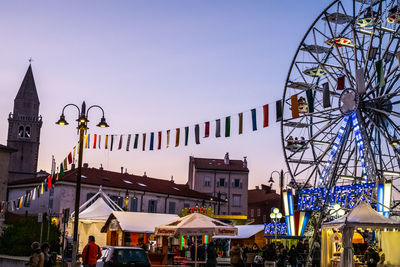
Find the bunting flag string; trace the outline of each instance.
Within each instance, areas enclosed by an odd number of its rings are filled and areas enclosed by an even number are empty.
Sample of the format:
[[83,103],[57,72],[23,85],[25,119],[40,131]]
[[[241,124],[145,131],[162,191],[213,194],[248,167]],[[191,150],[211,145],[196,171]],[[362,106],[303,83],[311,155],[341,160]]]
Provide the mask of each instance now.
[[[202,138],[209,138],[211,130],[215,131],[215,138],[225,137],[226,138],[231,137],[233,130],[241,135],[246,131],[257,131],[261,128],[266,128],[270,126],[271,119],[270,118],[271,114],[270,107],[274,102],[272,102],[243,112],[237,113],[238,117],[226,116],[210,121],[210,120],[192,125],[188,126],[169,129],[165,131],[165,137],[162,131],[153,131],[145,133],[123,134],[106,134],[104,144],[101,144],[101,135],[92,133],[85,135],[85,148],[89,148],[98,149],[103,148],[110,151],[114,150],[114,137],[119,139],[117,150],[121,150],[125,144],[126,151],[130,151],[131,139],[134,135],[133,146],[133,150],[137,150],[141,141],[141,151],[148,151],[161,150],[165,145],[165,148],[184,146],[189,146],[189,140],[193,140],[195,144],[200,144]],[[301,93],[293,95],[288,99],[285,100],[290,107],[289,112],[291,112],[292,118],[299,118],[301,114],[305,110],[310,113],[314,112],[314,92],[311,88],[302,92],[303,96],[299,96]],[[283,100],[279,100],[275,101],[275,108],[276,122],[283,121]],[[330,100],[329,84],[323,84],[323,106],[327,107],[331,105]],[[338,79],[337,89],[341,88],[344,83],[344,77]],[[90,134],[95,143],[90,147]],[[200,132],[205,134],[200,138]],[[71,158],[68,155],[68,164]],[[64,164],[64,172],[67,166]],[[148,141],[145,139],[149,136]],[[171,146],[171,138],[173,143]]]
[[76,150],[76,146],[73,147],[73,152],[69,152],[62,162],[60,163],[59,168],[57,167],[56,171],[49,175],[44,177],[39,183],[39,184],[31,189],[21,196],[15,198],[10,200],[0,202],[0,212],[10,211],[14,212],[15,210],[20,209],[25,207],[29,207],[30,201],[34,201],[38,199],[43,195],[50,191],[49,189],[52,189],[57,181],[64,175],[64,170],[68,170],[68,165],[73,164]]

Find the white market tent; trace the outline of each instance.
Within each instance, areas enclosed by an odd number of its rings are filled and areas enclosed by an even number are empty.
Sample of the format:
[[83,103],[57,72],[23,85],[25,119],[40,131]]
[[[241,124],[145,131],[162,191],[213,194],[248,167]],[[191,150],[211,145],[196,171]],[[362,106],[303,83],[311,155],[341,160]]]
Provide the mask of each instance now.
[[[106,246],[106,234],[101,233],[101,229],[109,216],[112,212],[117,210],[122,211],[122,209],[105,194],[100,187],[99,191],[92,197],[80,206],[79,211],[79,223],[78,227],[79,231],[79,243],[78,250],[82,251],[87,242],[89,236],[92,235],[96,238],[96,243],[100,246]],[[70,231],[72,234],[73,230],[74,212],[70,215],[71,219],[69,225]]]
[[[194,213],[170,222],[159,226],[155,228],[155,235],[164,236],[195,236],[195,245],[197,242],[197,236],[204,235],[219,235],[234,236],[238,234],[238,229],[235,227],[199,213]],[[195,267],[197,266],[197,246],[195,246]]]
[[235,236],[220,235],[216,235],[211,238],[215,239],[246,239],[251,237],[260,232],[260,231],[264,231],[265,226],[261,224],[256,224],[254,225],[237,225],[236,227],[238,230],[238,234]]
[[123,232],[142,233],[148,233],[153,234],[156,227],[157,226],[173,220],[179,219],[179,216],[175,214],[148,213],[140,212],[129,212],[113,211],[109,216],[106,223],[103,228],[103,232],[106,232],[108,230],[106,228],[112,219],[116,219],[118,223],[119,227]]
[[[352,238],[355,229],[359,228],[382,229],[400,229],[400,222],[395,221],[385,217],[375,210],[366,202],[361,202],[352,209],[349,213],[342,217],[329,222],[323,223],[322,228],[323,230],[336,228],[342,232],[344,249],[342,258],[344,262],[342,266],[352,266],[353,257],[352,248]],[[396,255],[400,255],[400,246],[393,246],[393,242],[400,239],[400,232],[387,231],[389,232],[382,232],[382,248],[386,256],[386,261],[390,261],[395,266],[400,266],[400,257],[395,257]],[[330,260],[329,254],[326,253],[329,251],[328,244],[327,235],[323,233],[322,239],[321,256],[322,266],[325,266]]]

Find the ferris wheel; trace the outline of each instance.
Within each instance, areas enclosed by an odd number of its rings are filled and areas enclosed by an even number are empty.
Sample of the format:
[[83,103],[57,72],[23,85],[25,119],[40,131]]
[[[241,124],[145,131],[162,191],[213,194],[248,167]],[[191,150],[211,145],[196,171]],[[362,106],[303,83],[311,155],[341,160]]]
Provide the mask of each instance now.
[[289,70],[283,95],[281,129],[283,149],[286,162],[292,178],[291,184],[297,189],[329,187],[348,184],[369,183],[390,179],[396,184],[396,179],[400,178],[400,72],[398,59],[400,50],[400,7],[396,1],[374,0],[335,0],[317,17],[301,41],[296,52]]

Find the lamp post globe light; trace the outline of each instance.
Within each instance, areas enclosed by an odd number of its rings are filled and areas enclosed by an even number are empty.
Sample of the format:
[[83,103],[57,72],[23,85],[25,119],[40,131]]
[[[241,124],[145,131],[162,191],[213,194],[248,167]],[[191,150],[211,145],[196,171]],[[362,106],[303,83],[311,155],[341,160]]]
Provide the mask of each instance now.
[[277,223],[279,222],[283,215],[282,214],[279,210],[278,208],[272,208],[271,210],[272,212],[270,213],[270,217],[272,220],[274,224],[274,227],[275,239],[277,239]]
[[65,118],[64,111],[67,107],[72,106],[77,108],[79,117],[76,121],[78,122],[79,143],[78,147],[79,147],[78,159],[77,174],[76,186],[75,197],[74,222],[73,237],[72,266],[76,266],[75,265],[77,258],[77,242],[78,232],[79,210],[80,197],[81,181],[81,177],[83,154],[83,146],[84,132],[88,129],[87,124],[89,122],[88,117],[89,111],[93,108],[99,108],[102,112],[102,117],[100,121],[97,126],[102,128],[109,127],[104,116],[104,109],[97,105],[93,105],[86,109],[86,104],[84,100],[80,108],[74,104],[68,104],[63,107],[62,112],[59,119],[55,124],[62,125],[69,125]]

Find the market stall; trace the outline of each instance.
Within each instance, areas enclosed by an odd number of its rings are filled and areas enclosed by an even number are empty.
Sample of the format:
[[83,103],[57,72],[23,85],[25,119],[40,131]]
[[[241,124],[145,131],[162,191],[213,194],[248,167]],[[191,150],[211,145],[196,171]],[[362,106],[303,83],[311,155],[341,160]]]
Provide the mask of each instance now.
[[[199,213],[194,213],[170,222],[161,225],[155,228],[155,235],[162,236],[172,236],[176,237],[183,236],[195,236],[195,243],[196,245],[198,236],[209,235],[216,235],[233,236],[237,235],[238,229],[235,227],[219,221],[213,218],[204,215]],[[197,245],[195,247],[195,259],[194,263],[197,267]],[[162,245],[165,247],[165,244]]]
[[237,225],[238,232],[236,236],[224,235],[216,235],[212,237],[213,240],[218,239],[222,239],[235,240],[235,242],[242,244],[248,244],[248,243],[252,244],[256,244],[261,248],[265,245],[264,230],[264,225],[260,224],[256,225]]
[[[82,251],[84,247],[87,243],[88,238],[90,235],[94,236],[98,245],[102,246],[106,246],[106,234],[101,233],[101,229],[109,216],[113,211],[122,211],[122,209],[105,194],[100,188],[98,192],[79,207],[79,236],[78,251]],[[74,219],[74,211],[71,215],[71,219],[68,226],[69,228],[69,232],[72,233]]]
[[[395,221],[385,217],[375,210],[367,202],[361,202],[351,210],[348,214],[335,220],[328,222],[322,224],[321,251],[321,267],[340,266],[362,266],[362,260],[358,263],[359,256],[356,263],[354,260],[353,253],[353,242],[360,239],[359,235],[354,236],[355,231],[366,231],[374,233],[370,243],[374,242],[381,247],[386,257],[385,266],[400,266],[400,246],[393,245],[400,240],[400,222]],[[341,243],[339,251],[336,243]]]

